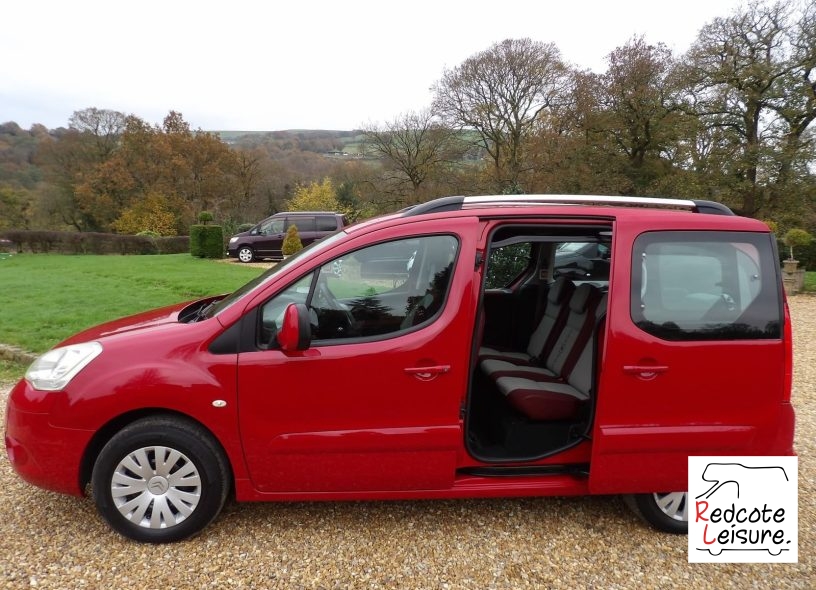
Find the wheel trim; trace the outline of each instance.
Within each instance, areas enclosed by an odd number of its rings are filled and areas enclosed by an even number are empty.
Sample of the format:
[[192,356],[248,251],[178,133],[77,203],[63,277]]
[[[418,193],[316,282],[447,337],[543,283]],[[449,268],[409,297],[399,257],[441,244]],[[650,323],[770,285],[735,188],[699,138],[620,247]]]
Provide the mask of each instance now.
[[253,254],[251,249],[244,247],[239,250],[238,256],[240,261],[245,262],[249,262],[252,260]]
[[661,512],[670,518],[679,522],[688,522],[688,511],[687,492],[670,492],[668,493],[653,493],[654,503]]
[[149,446],[132,451],[119,462],[114,471],[110,486],[111,496],[118,511],[125,519],[138,526],[151,529],[164,529],[178,525],[193,513],[201,500],[202,483],[198,468],[189,458],[177,450],[162,446]]

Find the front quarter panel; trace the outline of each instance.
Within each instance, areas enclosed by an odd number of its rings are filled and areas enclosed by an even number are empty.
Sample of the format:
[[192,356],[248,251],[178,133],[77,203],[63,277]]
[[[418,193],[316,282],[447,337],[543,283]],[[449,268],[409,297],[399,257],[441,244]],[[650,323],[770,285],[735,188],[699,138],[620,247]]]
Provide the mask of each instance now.
[[237,431],[236,354],[211,354],[206,346],[222,328],[216,320],[212,319],[198,324],[177,324],[165,326],[149,334],[125,335],[103,340],[104,352],[79,374],[64,391],[55,393],[50,410],[50,423],[55,427],[100,432],[113,422],[154,412],[171,412],[186,416],[200,423],[216,437],[228,455],[236,477],[241,477],[244,470]]

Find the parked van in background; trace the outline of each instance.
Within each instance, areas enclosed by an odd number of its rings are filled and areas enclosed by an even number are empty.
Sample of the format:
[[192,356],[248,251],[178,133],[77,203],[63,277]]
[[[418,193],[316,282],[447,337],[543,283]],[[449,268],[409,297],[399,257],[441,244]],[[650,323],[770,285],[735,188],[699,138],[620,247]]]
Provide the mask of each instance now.
[[303,211],[305,212],[288,212],[278,213],[265,219],[249,230],[238,234],[232,237],[229,242],[228,253],[231,258],[238,258],[241,262],[248,263],[258,259],[267,258],[282,259],[282,245],[287,229],[292,225],[296,225],[301,242],[305,246],[330,234],[347,225],[348,221],[342,214],[331,212]]

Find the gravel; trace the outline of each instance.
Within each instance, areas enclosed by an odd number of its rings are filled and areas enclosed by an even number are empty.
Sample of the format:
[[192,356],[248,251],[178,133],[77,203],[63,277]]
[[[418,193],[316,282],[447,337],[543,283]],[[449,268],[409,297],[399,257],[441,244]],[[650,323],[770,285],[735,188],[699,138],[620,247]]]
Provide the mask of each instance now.
[[[790,300],[795,330],[795,366],[794,401],[797,411],[796,447],[799,454],[799,564],[688,564],[686,537],[657,533],[635,518],[618,497],[553,498],[463,501],[254,504],[229,504],[218,520],[196,538],[172,545],[152,546],[126,541],[103,524],[90,501],[56,494],[28,486],[13,474],[4,452],[0,461],[0,588],[160,588],[166,590],[186,588],[567,588],[816,588],[814,545],[816,538],[816,464],[814,457],[816,400],[816,298],[802,295]],[[0,400],[4,413],[9,384],[0,385]]]

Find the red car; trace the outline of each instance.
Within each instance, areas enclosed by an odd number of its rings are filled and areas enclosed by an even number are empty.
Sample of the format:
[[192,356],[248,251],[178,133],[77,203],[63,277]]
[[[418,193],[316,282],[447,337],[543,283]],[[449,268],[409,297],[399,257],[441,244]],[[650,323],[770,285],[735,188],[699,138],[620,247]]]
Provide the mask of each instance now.
[[720,204],[698,201],[609,197],[515,196],[511,197],[449,197],[346,228],[314,244],[233,293],[152,311],[78,333],[36,361],[9,396],[5,442],[12,466],[21,477],[40,487],[77,496],[90,491],[101,514],[119,533],[140,541],[167,542],[191,536],[215,519],[230,493],[239,501],[326,500],[625,494],[634,510],[662,531],[685,532],[687,524],[687,458],[691,455],[793,455],[794,412],[791,404],[792,338],[773,235],[763,222],[736,216]]

